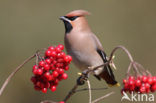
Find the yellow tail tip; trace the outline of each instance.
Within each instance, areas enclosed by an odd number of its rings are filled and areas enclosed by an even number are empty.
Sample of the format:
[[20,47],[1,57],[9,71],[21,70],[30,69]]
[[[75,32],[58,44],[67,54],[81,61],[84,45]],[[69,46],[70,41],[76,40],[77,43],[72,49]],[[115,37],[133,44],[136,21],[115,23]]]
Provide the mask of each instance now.
[[119,87],[120,85],[120,83],[116,83],[115,85],[109,84],[107,85],[110,87],[115,87],[113,86]]

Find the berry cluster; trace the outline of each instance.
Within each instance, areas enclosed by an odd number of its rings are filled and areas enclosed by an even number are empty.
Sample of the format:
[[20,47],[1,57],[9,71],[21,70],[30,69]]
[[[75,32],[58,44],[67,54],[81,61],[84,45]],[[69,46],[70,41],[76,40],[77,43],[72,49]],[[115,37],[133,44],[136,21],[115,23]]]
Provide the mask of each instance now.
[[153,76],[138,76],[140,77],[129,76],[128,79],[123,79],[124,89],[123,87],[122,92],[125,91],[125,92],[129,91],[131,93],[133,91],[137,92],[138,94],[138,92],[141,93],[149,93],[151,90],[151,92],[155,92],[156,90],[156,76],[151,77]]
[[31,79],[32,83],[33,82],[35,90],[42,91],[44,93],[46,93],[48,88],[53,92],[55,91],[57,86],[59,82],[60,81],[64,79],[64,80],[68,78],[68,75],[63,71],[67,71],[69,69],[69,65],[72,60],[72,57],[68,55],[67,55],[62,51],[64,48],[64,46],[60,44],[61,45],[59,45],[55,47],[51,46],[45,51],[45,55],[42,57],[38,56],[37,58],[40,60],[33,66],[33,72],[34,76]]

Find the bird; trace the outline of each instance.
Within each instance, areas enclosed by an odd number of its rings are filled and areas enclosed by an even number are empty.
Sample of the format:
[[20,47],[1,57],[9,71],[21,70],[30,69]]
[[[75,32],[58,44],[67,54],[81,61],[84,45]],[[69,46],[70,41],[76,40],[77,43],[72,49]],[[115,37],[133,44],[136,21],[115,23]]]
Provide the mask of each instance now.
[[[84,10],[74,10],[64,15],[66,16],[61,16],[60,19],[61,20],[64,22],[65,30],[64,42],[67,53],[71,56],[75,65],[79,69],[83,71],[85,71],[90,67],[95,67],[103,64],[107,62],[108,62],[106,54],[101,43],[97,37],[91,30],[86,19],[86,16],[91,14],[88,11]],[[109,64],[107,65],[99,68],[94,71],[93,75],[99,80],[103,79],[104,80],[105,80],[108,85],[111,86],[119,85],[115,78],[115,77],[111,68]]]

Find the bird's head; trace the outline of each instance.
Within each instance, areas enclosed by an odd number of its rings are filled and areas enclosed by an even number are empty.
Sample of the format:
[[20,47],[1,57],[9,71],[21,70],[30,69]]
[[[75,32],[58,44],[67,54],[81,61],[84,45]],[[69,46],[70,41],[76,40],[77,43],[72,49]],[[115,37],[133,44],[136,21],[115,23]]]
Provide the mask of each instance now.
[[65,32],[68,33],[73,29],[80,30],[84,29],[85,30],[89,29],[89,27],[87,22],[85,18],[86,15],[90,15],[90,13],[84,10],[75,10],[70,12],[64,16],[61,16],[60,19],[63,20],[65,27]]

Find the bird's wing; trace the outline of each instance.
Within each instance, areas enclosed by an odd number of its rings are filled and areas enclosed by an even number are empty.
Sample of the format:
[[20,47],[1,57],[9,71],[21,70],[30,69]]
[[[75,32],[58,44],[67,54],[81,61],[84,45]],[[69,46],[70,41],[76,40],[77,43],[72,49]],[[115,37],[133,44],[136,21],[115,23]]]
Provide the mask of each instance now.
[[[105,79],[108,84],[112,84],[113,85],[117,83],[114,76],[113,72],[110,66],[111,65],[106,65],[108,66],[104,66],[104,68],[103,72],[99,75],[101,78]],[[108,61],[106,57],[106,55],[103,49],[102,45],[99,40],[96,36],[96,35],[93,34],[92,37],[94,39],[96,46],[96,50],[97,52],[100,56],[104,62],[105,63]]]
[[96,36],[97,35],[93,34],[91,35],[96,45],[96,48],[102,50],[103,50],[103,47],[99,40]]

